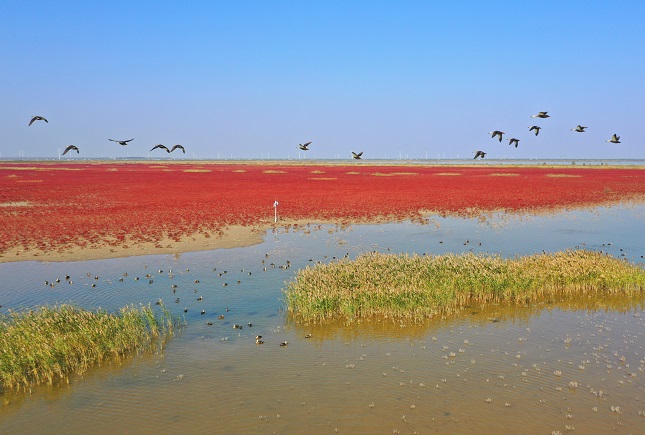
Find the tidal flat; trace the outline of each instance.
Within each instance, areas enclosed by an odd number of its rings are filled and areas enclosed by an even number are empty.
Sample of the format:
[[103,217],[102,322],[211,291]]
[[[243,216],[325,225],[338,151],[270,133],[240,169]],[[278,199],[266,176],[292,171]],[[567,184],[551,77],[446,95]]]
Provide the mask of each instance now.
[[[35,386],[25,392],[3,391],[0,424],[3,432],[174,432],[299,433],[303,431],[360,433],[449,432],[638,432],[645,420],[645,331],[644,296],[593,297],[570,301],[545,300],[524,306],[497,304],[465,307],[453,316],[436,316],[420,324],[388,319],[318,324],[297,322],[288,315],[282,291],[298,270],[314,264],[356,257],[367,252],[433,254],[459,253],[492,254],[506,258],[584,248],[643,266],[645,207],[637,203],[539,214],[491,213],[476,217],[426,216],[421,224],[408,222],[374,225],[308,225],[267,231],[262,244],[247,247],[177,254],[72,262],[20,262],[0,264],[0,312],[69,301],[81,307],[115,310],[126,305],[153,304],[161,298],[173,315],[180,316],[185,327],[160,350],[111,361],[52,385]],[[257,334],[264,343],[256,344]]]

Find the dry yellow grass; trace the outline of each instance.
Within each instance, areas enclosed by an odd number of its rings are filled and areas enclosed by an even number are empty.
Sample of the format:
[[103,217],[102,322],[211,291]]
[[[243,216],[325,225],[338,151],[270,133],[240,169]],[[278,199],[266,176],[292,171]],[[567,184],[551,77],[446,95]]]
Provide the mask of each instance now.
[[442,176],[458,176],[462,175],[462,173],[454,172],[440,172],[433,175]]
[[13,389],[26,388],[33,384],[47,383],[51,384],[55,378],[62,378],[71,372],[83,373],[92,366],[108,358],[120,358],[133,352],[148,350],[171,335],[175,327],[179,326],[179,319],[172,317],[162,304],[160,314],[155,314],[150,306],[126,307],[115,313],[109,313],[104,310],[89,311],[69,305],[51,306],[16,312],[11,312],[6,316],[0,316],[0,386],[4,389]]
[[189,169],[183,170],[183,172],[192,173],[206,173],[213,172],[209,169],[203,169],[195,168],[193,169]]
[[571,298],[611,295],[627,295],[641,294],[645,288],[645,270],[635,265],[598,252],[577,250],[507,259],[496,256],[471,254],[430,256],[385,254],[373,253],[363,255],[354,260],[345,259],[300,270],[294,279],[288,283],[284,292],[288,311],[305,321],[318,321],[377,317],[419,321],[437,315],[454,314],[466,305],[495,303],[506,304],[526,304],[554,297]]

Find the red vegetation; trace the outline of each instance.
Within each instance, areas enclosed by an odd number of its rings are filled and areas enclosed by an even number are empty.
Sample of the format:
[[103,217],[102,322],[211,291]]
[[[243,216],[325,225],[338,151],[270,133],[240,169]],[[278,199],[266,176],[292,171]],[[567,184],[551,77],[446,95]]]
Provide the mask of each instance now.
[[0,163],[0,253],[13,248],[48,250],[105,245],[122,247],[140,242],[160,242],[165,236],[175,240],[197,232],[219,234],[226,226],[237,224],[255,226],[273,222],[273,202],[279,200],[279,214],[282,219],[315,222],[319,220],[344,222],[361,221],[383,217],[397,219],[418,218],[421,212],[433,211],[443,214],[468,214],[492,210],[525,211],[548,208],[596,205],[643,197],[645,193],[645,170],[638,168],[479,167],[334,165],[249,164],[79,163]]

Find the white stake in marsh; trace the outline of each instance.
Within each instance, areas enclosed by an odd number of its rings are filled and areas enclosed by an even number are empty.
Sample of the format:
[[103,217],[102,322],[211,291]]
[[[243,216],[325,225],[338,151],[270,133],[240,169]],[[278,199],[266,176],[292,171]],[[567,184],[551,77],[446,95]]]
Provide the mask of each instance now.
[[274,222],[277,223],[277,207],[279,203],[276,199],[273,205],[274,209]]

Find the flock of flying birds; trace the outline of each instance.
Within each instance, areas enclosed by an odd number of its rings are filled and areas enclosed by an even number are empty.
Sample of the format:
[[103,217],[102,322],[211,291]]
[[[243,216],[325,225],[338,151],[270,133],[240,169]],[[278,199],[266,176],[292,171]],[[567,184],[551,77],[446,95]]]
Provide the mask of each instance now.
[[[150,151],[157,149],[161,149],[169,153],[179,149],[185,154],[185,148],[179,144],[174,145],[171,149],[162,144],[156,144]],[[488,132],[494,140],[496,136],[501,143],[505,132],[498,130]],[[71,151],[80,152],[78,147],[74,145],[68,145],[62,154],[64,155]],[[48,123],[47,119],[41,116],[33,116],[29,123],[30,127],[35,121],[43,121]],[[544,119],[549,118],[548,112],[544,111],[530,117],[533,118],[539,118]],[[135,138],[125,140],[121,140],[107,139],[118,144],[125,146]],[[572,131],[580,133],[584,133],[588,127],[578,124]],[[614,134],[607,142],[617,144],[621,143],[618,134]],[[537,125],[529,126],[529,131],[533,131],[537,137],[542,127]],[[513,138],[508,138],[509,145],[513,145],[517,148],[521,139]],[[480,150],[475,151],[474,159],[484,158],[487,153]],[[303,144],[299,144],[298,148],[303,151],[309,151],[309,146],[312,142],[310,141]],[[352,150],[352,157],[357,160],[362,159],[363,151],[357,153]]]
[[[312,142],[311,141],[303,144],[299,144],[298,147],[300,150],[307,151],[309,150],[309,146]],[[358,160],[362,159],[363,152],[355,153],[357,152],[352,151],[352,156],[353,158]]]
[[[162,149],[169,153],[179,149],[185,154],[185,149],[182,145],[178,144],[174,145],[171,149],[162,144],[156,144],[150,151],[157,149]],[[43,121],[47,123],[49,122],[45,117],[41,116],[32,116],[32,117],[28,125],[31,126],[34,122],[39,121]],[[78,155],[80,152],[79,148],[74,145],[69,145],[63,151],[62,155],[64,155],[71,151],[76,151]],[[121,140],[107,139],[110,141],[115,142],[123,146],[127,146],[129,142],[133,141],[134,138],[126,140]]]
[[[502,142],[505,132],[499,130],[495,130],[490,132],[492,138],[498,137],[499,142]],[[532,118],[538,118],[545,119],[550,117],[546,111],[530,116]],[[588,127],[579,125],[569,130],[580,133],[584,133]],[[542,127],[540,126],[534,125],[529,127],[529,131],[534,131],[535,136],[537,137]],[[475,151],[474,159],[480,158],[484,158],[487,153],[480,150]],[[520,139],[514,138],[508,138],[509,145],[514,145],[517,149]],[[614,134],[607,142],[615,143],[616,144],[621,143],[617,134]]]

